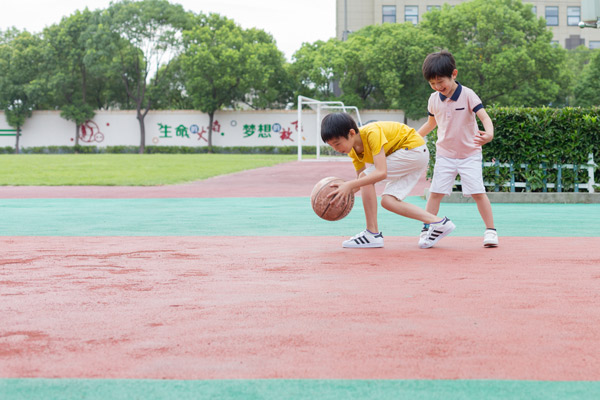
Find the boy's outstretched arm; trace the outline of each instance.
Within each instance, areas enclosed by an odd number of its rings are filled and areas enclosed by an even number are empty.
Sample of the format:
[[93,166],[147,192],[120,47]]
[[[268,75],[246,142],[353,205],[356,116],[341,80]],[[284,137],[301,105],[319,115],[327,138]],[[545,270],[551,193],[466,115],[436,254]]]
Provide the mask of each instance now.
[[387,176],[387,167],[386,156],[383,146],[379,153],[373,156],[375,171],[365,176],[359,176],[362,171],[358,171],[357,178],[358,179],[347,181],[341,184],[333,183],[329,185],[338,189],[331,192],[328,196],[330,199],[330,203],[338,203],[350,194],[355,192],[363,186],[372,185],[386,178]]
[[420,127],[417,131],[418,132],[420,136],[424,137],[429,133],[437,126],[437,122],[433,116],[429,115],[428,118],[427,122]]
[[473,142],[477,145],[482,146],[487,143],[488,143],[493,139],[494,135],[494,127],[491,119],[485,110],[482,108],[476,112],[477,117],[479,118],[483,125],[484,129],[483,131],[479,130],[479,135],[476,135]]

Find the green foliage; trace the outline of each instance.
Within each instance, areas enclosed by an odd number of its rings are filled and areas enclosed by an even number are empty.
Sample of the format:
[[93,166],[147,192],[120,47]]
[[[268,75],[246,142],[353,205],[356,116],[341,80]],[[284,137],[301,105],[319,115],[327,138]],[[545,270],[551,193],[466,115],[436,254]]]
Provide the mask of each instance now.
[[585,107],[600,105],[600,88],[598,84],[600,81],[600,50],[594,50],[591,54],[591,60],[583,68],[576,82],[574,90],[575,104]]
[[[556,107],[573,106],[588,106],[594,104],[584,104],[575,96],[579,97],[580,88],[577,87],[583,82],[582,77],[582,73],[590,61],[594,54],[600,51],[590,49],[583,44],[574,49],[568,50],[564,65],[561,71],[561,75],[555,80],[561,84],[562,97],[551,105]],[[586,81],[585,89],[593,87],[592,83]]]
[[403,110],[408,118],[415,119],[421,118],[425,112],[430,91],[429,85],[424,81],[421,68],[424,58],[430,53],[436,50],[436,45],[439,45],[439,39],[419,26],[413,26],[411,22],[402,24],[385,24],[368,27],[353,34],[348,40],[348,46],[362,37],[368,37],[372,43],[366,42],[363,50],[366,55],[362,60],[370,82],[376,89],[374,93],[374,105]]
[[[290,66],[289,70],[297,85],[295,95],[302,95],[307,97],[325,100],[331,100],[335,98],[334,87],[335,83],[338,78],[336,71],[335,59],[339,57],[339,48],[345,43],[333,38],[327,41],[317,41],[313,43],[303,43],[300,49],[293,54],[293,62]],[[357,60],[350,60],[354,62]]]
[[[42,43],[39,36],[33,35],[26,31],[20,33],[15,30],[10,30],[3,35],[0,45],[0,106],[5,112],[5,116],[9,125],[19,131],[24,124],[26,119],[30,117],[40,100],[43,86],[40,80],[40,65],[37,61]],[[15,153],[19,152],[19,135],[15,135]]]
[[103,21],[109,28],[104,36],[112,45],[112,51],[115,55],[112,67],[119,71],[128,97],[134,102],[140,127],[140,154],[145,151],[145,131],[144,118],[152,107],[152,98],[147,93],[149,85],[159,85],[165,75],[171,61],[181,50],[181,32],[191,26],[191,19],[180,4],[172,4],[167,0],[145,0],[139,1],[125,0],[118,2],[113,2],[103,15]]
[[[435,45],[439,40],[428,32],[408,24],[387,24],[368,26],[350,35],[347,41],[343,42],[333,39],[326,42],[318,41],[313,44],[305,43],[294,55],[294,61],[290,68],[291,73],[298,82],[298,94],[324,100],[340,100],[346,104],[364,108],[402,108],[410,119],[423,117],[428,95],[428,87],[421,74],[421,64],[426,55],[435,50]],[[337,95],[334,90],[338,86],[341,94]]]
[[446,48],[456,57],[460,81],[477,92],[486,105],[563,105],[567,103],[572,74],[570,69],[562,67],[566,64],[566,51],[551,44],[552,34],[543,21],[532,13],[531,6],[519,0],[474,0],[451,7],[447,4],[440,10],[433,10],[425,14],[422,22],[415,27],[411,23],[397,24],[380,24],[365,27],[353,33],[343,42],[336,39],[306,43],[294,54],[290,72],[296,81],[296,94],[324,100],[340,100],[360,108],[395,108],[404,110],[408,118],[417,119],[424,117],[430,89],[421,72],[422,63],[427,54]]
[[[563,191],[574,191],[574,183],[587,183],[588,179],[587,172],[582,170],[588,163],[589,155],[592,153],[596,164],[600,159],[600,131],[598,127],[600,120],[600,108],[569,108],[555,109],[546,107],[536,108],[494,107],[486,109],[495,126],[494,140],[482,147],[484,162],[513,163],[516,182],[528,182],[530,191],[541,191],[545,183],[557,183],[558,169],[552,165],[573,164],[578,166],[577,177],[572,169],[561,168]],[[509,182],[511,173],[509,167],[484,167],[484,180],[494,182],[499,185]],[[428,146],[434,158],[436,136],[434,131],[428,137]],[[600,177],[596,168],[594,181],[598,181]],[[431,176],[433,165],[430,165],[429,176]],[[526,168],[520,165],[527,164]]]
[[[52,104],[61,111],[61,117],[74,122],[77,127],[94,117],[98,99],[104,96],[103,90],[107,75],[105,64],[88,55],[94,53],[96,49],[92,44],[92,38],[96,32],[99,12],[91,12],[86,9],[82,12],[78,11],[68,17],[64,17],[61,22],[44,29],[44,56],[41,61],[44,66],[42,74],[44,80],[46,92],[46,102]],[[74,145],[78,147],[78,135]]]

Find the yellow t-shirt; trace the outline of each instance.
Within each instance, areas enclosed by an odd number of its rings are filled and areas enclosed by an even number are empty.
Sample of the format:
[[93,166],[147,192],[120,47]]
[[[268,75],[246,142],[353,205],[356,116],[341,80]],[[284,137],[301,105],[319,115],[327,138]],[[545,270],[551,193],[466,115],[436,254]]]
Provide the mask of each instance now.
[[425,144],[424,139],[412,128],[402,123],[390,121],[372,122],[371,123],[359,128],[360,134],[364,149],[363,154],[357,154],[353,148],[349,154],[357,171],[361,170],[365,167],[365,163],[374,164],[373,155],[378,154],[383,146],[386,157],[399,149],[412,149]]

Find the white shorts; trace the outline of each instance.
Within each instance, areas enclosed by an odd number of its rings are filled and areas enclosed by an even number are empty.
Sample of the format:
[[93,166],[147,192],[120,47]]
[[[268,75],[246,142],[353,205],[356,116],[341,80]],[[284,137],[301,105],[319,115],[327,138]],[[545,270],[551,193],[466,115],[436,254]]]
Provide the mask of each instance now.
[[[386,157],[387,171],[386,184],[383,195],[390,195],[395,197],[399,200],[404,200],[410,193],[415,186],[426,169],[429,159],[429,152],[426,145],[422,145],[413,149],[400,149]],[[374,164],[367,164],[367,168],[362,172],[367,175],[376,170]]]
[[438,193],[446,195],[450,195],[457,175],[460,175],[463,196],[469,197],[473,194],[486,193],[482,175],[482,155],[480,153],[464,159],[456,159],[439,156],[436,157],[432,182],[429,191],[433,193]]

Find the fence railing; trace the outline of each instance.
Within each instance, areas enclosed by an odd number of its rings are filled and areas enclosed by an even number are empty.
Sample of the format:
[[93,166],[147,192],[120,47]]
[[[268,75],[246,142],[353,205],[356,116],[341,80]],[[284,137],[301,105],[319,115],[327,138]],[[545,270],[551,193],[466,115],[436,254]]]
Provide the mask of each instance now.
[[[549,188],[557,192],[563,192],[565,188],[563,180],[563,170],[568,169],[573,170],[574,179],[573,186],[573,192],[579,192],[586,189],[589,193],[594,193],[596,184],[594,176],[596,165],[593,158],[593,154],[589,154],[588,164],[581,165],[573,164],[549,164],[541,163],[539,166],[543,172],[542,183],[535,186],[541,186],[542,192],[547,192]],[[495,167],[496,182],[484,181],[485,187],[493,187],[493,191],[498,192],[504,187],[508,187],[511,192],[516,192],[516,188],[523,188],[527,191],[531,191],[532,187],[532,183],[528,181],[523,182],[516,180],[517,171],[514,163],[501,163],[497,160],[494,162],[483,162],[483,167]],[[500,168],[509,168],[509,179],[503,183],[499,183],[501,174]],[[556,182],[548,182],[548,175],[547,170],[556,170]],[[524,169],[525,173],[530,169],[530,164],[518,164],[518,167]],[[587,179],[585,183],[580,183],[578,177],[582,174],[587,174]],[[459,179],[455,183],[460,184]]]

